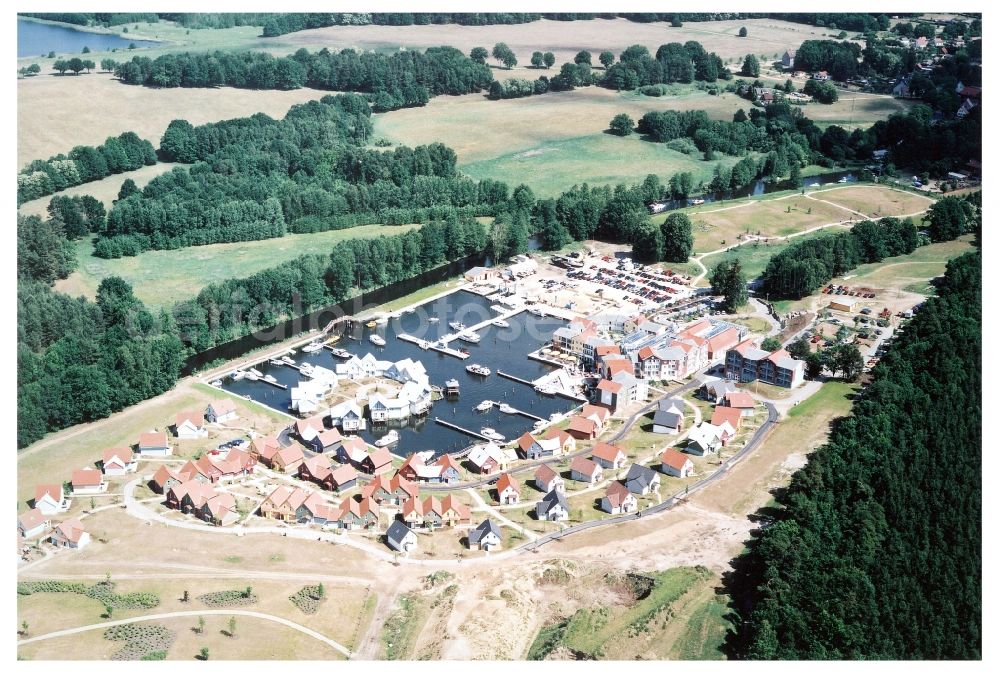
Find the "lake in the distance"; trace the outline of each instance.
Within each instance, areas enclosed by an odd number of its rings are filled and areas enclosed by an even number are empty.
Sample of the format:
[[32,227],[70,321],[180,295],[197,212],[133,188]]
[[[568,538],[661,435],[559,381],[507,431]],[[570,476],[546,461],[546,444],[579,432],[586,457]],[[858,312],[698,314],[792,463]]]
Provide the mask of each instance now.
[[19,17],[17,21],[17,58],[47,55],[52,50],[59,56],[72,55],[80,55],[84,47],[88,47],[92,52],[101,52],[116,48],[127,49],[132,42],[138,47],[145,47],[160,44],[156,41],[136,40],[109,33],[95,33],[73,29],[67,26],[46,24],[25,20]]

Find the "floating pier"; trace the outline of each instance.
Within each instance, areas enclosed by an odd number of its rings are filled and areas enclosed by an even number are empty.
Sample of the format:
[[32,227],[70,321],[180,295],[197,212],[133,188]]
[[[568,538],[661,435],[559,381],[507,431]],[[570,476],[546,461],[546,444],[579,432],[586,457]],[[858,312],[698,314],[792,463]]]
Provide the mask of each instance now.
[[265,378],[259,378],[258,380],[263,383],[276,387],[283,390],[287,390],[289,388],[285,385],[281,384],[276,381],[272,381]]
[[451,428],[462,433],[475,438],[486,441],[491,441],[490,439],[477,432],[465,428],[447,421],[441,419],[435,416],[435,422],[447,427]]
[[507,373],[501,370],[497,370],[497,374],[500,376],[528,386],[534,387],[534,382]]
[[[543,420],[549,420],[544,417],[533,414],[513,407],[508,405],[512,411],[510,413],[519,415],[530,418],[536,421]],[[493,405],[498,407],[501,403],[496,401],[492,401]],[[507,412],[500,412],[503,413],[509,413]]]

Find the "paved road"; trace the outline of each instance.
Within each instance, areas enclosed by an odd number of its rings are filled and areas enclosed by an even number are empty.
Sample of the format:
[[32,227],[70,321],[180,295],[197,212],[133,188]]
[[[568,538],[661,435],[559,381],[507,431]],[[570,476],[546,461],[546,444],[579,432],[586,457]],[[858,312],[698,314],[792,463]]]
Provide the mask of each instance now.
[[140,616],[117,620],[111,620],[100,623],[52,632],[17,641],[18,646],[30,643],[126,624],[143,622],[182,617],[207,616],[235,616],[248,617],[266,620],[287,626],[316,639],[328,645],[347,657],[351,657],[351,651],[341,644],[311,629],[290,620],[265,613],[243,610],[215,609],[205,609],[173,612]]

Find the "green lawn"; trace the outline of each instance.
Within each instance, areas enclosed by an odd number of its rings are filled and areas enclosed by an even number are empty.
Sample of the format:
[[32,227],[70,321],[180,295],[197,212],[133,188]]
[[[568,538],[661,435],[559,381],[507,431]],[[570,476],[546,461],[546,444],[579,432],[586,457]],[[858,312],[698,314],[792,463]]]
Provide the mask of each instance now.
[[335,244],[346,239],[398,234],[413,229],[416,225],[389,226],[385,225],[366,225],[345,229],[308,234],[290,234],[276,239],[200,246],[168,251],[147,251],[137,256],[110,260],[93,257],[91,239],[80,240],[77,244],[78,268],[68,279],[57,283],[56,290],[76,296],[82,295],[92,299],[102,279],[109,276],[120,276],[132,285],[137,296],[154,310],[195,296],[208,284],[234,277],[244,277],[307,253],[328,254]]
[[[819,391],[804,401],[789,409],[786,425],[793,420],[803,422],[819,415],[826,421],[849,410],[851,403],[849,396],[853,394],[858,385],[835,380],[826,381]],[[801,430],[797,428],[785,429],[785,431]],[[789,434],[794,436],[794,432]]]
[[686,625],[680,636],[674,641],[669,654],[669,659],[690,660],[721,660],[726,659],[721,649],[731,625],[725,618],[731,612],[725,597],[713,593],[690,613],[685,613]]
[[701,260],[709,274],[718,263],[736,257],[740,259],[744,273],[748,280],[756,278],[762,274],[772,256],[780,252],[793,242],[802,239],[814,238],[838,229],[833,227],[821,229],[803,236],[781,241],[772,241],[767,243],[753,242],[733,247],[724,252],[708,256]]
[[656,174],[664,181],[677,172],[691,172],[696,182],[710,181],[717,163],[732,166],[740,159],[733,157],[721,157],[716,161],[708,162],[701,160],[701,154],[689,155],[669,149],[666,145],[643,141],[637,134],[624,138],[602,133],[598,133],[571,139],[551,141],[532,149],[500,155],[492,159],[470,163],[461,167],[462,171],[476,179],[493,178],[514,185],[525,182],[540,196],[554,196],[577,184],[587,183],[595,185],[626,183],[631,184],[639,183],[649,174]]

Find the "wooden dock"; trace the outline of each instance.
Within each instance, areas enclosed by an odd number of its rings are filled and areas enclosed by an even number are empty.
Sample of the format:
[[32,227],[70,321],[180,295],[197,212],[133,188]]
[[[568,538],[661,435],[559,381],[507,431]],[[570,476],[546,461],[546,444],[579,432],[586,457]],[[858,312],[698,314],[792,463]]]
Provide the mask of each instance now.
[[[536,421],[548,420],[549,419],[515,408],[511,406],[512,413],[518,415],[530,418]],[[493,405],[499,407],[500,402],[492,401]],[[500,412],[503,413],[509,413],[507,412]]]
[[489,442],[490,438],[485,437],[481,433],[470,430],[437,417],[434,418],[435,422],[460,432],[471,437],[477,438],[481,440]]
[[259,378],[258,381],[278,388],[283,390],[287,390],[289,388],[285,385],[281,384],[276,381],[272,381],[265,378]]
[[534,387],[534,383],[526,379],[521,378],[505,372],[501,370],[497,370],[497,374],[500,376],[528,386]]

